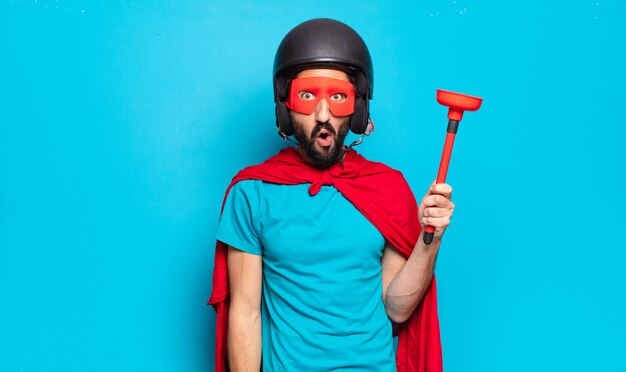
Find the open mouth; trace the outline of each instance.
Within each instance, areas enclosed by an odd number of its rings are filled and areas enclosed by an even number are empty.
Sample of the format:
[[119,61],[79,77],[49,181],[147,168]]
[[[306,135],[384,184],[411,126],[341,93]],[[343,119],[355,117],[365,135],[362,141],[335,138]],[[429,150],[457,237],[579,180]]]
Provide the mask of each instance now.
[[323,129],[317,134],[316,139],[319,145],[323,147],[327,147],[331,145],[333,137],[331,133],[327,130]]

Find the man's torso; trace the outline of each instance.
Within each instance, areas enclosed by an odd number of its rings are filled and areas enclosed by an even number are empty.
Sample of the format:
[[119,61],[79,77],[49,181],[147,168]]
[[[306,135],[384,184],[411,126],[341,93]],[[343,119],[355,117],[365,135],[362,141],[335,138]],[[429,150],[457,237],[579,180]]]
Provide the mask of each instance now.
[[394,371],[395,363],[390,322],[386,315],[382,301],[381,258],[385,239],[364,216],[332,186],[324,186],[316,196],[310,196],[308,190],[309,184],[290,186],[272,184],[259,181],[241,181],[232,188],[227,200],[218,232],[218,239],[236,248],[250,253],[263,255],[263,364],[265,370],[328,370],[336,368],[357,371]]

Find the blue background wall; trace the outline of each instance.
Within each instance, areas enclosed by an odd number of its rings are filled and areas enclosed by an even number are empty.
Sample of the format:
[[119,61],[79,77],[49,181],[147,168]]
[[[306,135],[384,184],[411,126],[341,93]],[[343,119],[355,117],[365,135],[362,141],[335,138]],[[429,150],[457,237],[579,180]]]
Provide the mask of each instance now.
[[447,371],[625,371],[626,330],[624,210],[625,206],[626,0],[559,1],[403,1],[390,4],[355,1],[296,2],[292,1],[129,1],[125,2],[2,0],[0,7],[0,371],[211,371],[214,312],[205,303],[210,294],[214,236],[223,192],[234,172],[276,152],[284,144],[275,133],[272,99],[271,70],[275,49],[286,32],[301,21],[316,17],[332,17],[346,22],[359,31],[370,47],[376,70],[375,96],[371,111],[377,130],[358,150],[366,156],[403,170],[419,199],[435,177],[446,127],[446,110],[433,99],[437,87],[485,97],[481,111],[466,114],[459,131],[448,180],[453,185],[457,211],[439,256],[437,269],[444,358]]

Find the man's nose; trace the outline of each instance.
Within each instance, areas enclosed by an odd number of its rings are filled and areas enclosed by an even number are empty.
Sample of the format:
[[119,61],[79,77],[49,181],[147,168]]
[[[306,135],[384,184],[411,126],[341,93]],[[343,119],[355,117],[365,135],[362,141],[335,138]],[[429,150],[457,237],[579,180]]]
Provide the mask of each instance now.
[[315,109],[315,115],[316,121],[323,123],[329,121],[331,117],[331,113],[330,108],[326,99],[322,98],[319,102]]

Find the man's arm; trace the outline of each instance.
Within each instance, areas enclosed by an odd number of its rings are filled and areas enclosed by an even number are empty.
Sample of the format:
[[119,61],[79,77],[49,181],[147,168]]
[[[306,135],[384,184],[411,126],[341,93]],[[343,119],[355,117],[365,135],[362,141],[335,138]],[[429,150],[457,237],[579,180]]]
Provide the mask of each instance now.
[[258,372],[261,368],[261,304],[262,282],[262,256],[250,254],[228,246],[228,268],[231,302],[230,301],[228,336],[228,352],[231,371],[236,372],[253,371]]
[[442,236],[450,221],[454,205],[451,201],[452,188],[446,184],[433,184],[422,201],[419,210],[419,217],[422,227],[430,225],[435,227],[434,239],[430,245],[423,244],[422,233],[411,255],[406,259],[387,242],[385,246],[382,259],[383,298],[387,314],[395,323],[402,323],[408,319],[420,302],[432,279],[434,267]]

